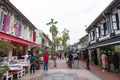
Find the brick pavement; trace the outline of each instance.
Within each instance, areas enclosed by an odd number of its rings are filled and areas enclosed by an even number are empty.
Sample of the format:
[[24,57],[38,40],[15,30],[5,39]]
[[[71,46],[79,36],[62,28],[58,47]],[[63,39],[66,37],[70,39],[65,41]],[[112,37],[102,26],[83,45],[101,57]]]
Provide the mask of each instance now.
[[[54,65],[52,59],[49,63],[49,69],[68,69],[67,64],[65,60],[57,60],[57,67],[54,67]],[[83,66],[79,66],[79,69],[85,68]],[[41,69],[43,69],[43,66],[41,64]]]
[[[48,78],[47,80],[51,80],[53,79],[49,79],[52,78],[50,76],[57,74],[65,74],[66,77],[67,75],[69,76],[64,78],[67,78],[63,80],[68,80],[69,77],[72,76],[70,77],[75,77],[75,79],[73,78],[75,80],[103,80],[101,78],[95,75],[89,71],[83,68],[85,67],[81,66],[80,67],[79,69],[68,69],[67,66],[66,62],[64,60],[62,61],[58,61],[57,63],[57,67],[54,67],[53,65],[53,61],[50,61],[49,64],[49,68],[48,72],[44,72],[43,70],[43,66],[40,67],[42,68],[34,73],[36,74],[27,74],[19,80],[44,80],[47,76]],[[61,80],[63,79],[58,79],[60,80]],[[55,79],[57,80],[58,78]]]
[[22,78],[19,80],[43,80],[45,76],[46,77],[47,75],[47,77],[53,74],[64,73],[64,74],[74,76],[79,78],[79,80],[120,80],[120,73],[107,72],[103,72],[101,68],[98,66],[91,64],[90,65],[91,70],[90,71],[85,69],[86,65],[86,62],[84,61],[80,61],[80,68],[78,69],[68,69],[66,62],[64,60],[60,61],[58,59],[57,63],[57,67],[54,67],[53,62],[54,61],[50,61],[49,64],[49,70],[48,72],[44,72],[43,70],[43,66],[41,66],[41,69],[37,71],[35,72],[37,73],[30,75],[32,74],[27,74]]
[[[120,73],[107,72],[103,72],[101,67],[98,66],[93,64],[90,64],[91,71],[97,75],[103,78],[105,79],[103,80],[120,80]],[[80,63],[81,64],[85,67],[86,67],[86,62],[81,60]]]

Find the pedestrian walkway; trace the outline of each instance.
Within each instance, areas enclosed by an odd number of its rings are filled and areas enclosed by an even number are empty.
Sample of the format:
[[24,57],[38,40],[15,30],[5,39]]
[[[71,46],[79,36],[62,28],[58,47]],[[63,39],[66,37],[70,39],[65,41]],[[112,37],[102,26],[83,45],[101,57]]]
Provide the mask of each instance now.
[[[102,77],[104,80],[120,80],[120,73],[106,72],[107,71],[103,72],[102,69],[102,68],[97,65],[91,64],[90,65],[91,70],[89,70],[98,76]],[[86,62],[81,60],[80,59],[80,64],[84,66],[85,68],[86,66]]]
[[53,62],[54,61],[50,61],[49,64],[49,70],[46,72],[43,71],[43,67],[41,65],[41,70],[36,71],[36,73],[34,74],[27,74],[22,78],[20,79],[23,80],[104,80],[102,78],[98,76],[87,70],[80,64],[80,69],[69,69],[68,70],[67,65],[65,60],[58,60],[57,63],[57,67],[54,67]]

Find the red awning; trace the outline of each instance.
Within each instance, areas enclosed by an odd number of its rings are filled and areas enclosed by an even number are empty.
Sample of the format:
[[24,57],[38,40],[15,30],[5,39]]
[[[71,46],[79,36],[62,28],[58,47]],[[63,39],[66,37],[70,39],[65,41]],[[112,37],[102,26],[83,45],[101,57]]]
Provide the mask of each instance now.
[[11,42],[12,44],[24,46],[28,46],[32,44],[35,44],[35,47],[39,47],[41,45],[37,46],[39,45],[32,42],[26,40],[13,36],[10,35],[5,33],[0,32],[0,40],[5,41]]
[[34,47],[43,48],[38,44],[34,43]]

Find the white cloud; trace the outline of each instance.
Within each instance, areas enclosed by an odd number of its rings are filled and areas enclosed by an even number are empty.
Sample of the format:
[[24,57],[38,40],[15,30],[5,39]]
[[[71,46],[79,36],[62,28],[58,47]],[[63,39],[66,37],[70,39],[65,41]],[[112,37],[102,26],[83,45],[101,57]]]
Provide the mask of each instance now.
[[82,37],[86,34],[84,25],[89,25],[103,10],[104,9],[105,9],[112,0],[33,0],[10,0],[29,20],[37,27],[37,28],[42,30],[51,37],[51,34],[49,32],[49,26],[46,26],[46,23],[50,21],[51,18],[53,18],[58,21],[57,27],[60,32],[65,28],[69,30],[70,30],[70,41],[68,42],[72,43],[76,42]]

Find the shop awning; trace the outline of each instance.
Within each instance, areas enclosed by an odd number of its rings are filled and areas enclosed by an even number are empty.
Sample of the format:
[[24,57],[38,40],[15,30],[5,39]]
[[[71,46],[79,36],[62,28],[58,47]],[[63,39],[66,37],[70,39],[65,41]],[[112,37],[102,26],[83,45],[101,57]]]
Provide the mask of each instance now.
[[34,43],[34,47],[42,48],[43,47],[38,44]]
[[5,41],[7,41],[15,45],[28,46],[32,44],[36,47],[40,47],[40,45],[38,46],[39,45],[32,42],[19,38],[5,33],[0,32],[0,40]]
[[89,49],[100,47],[108,46],[112,45],[116,45],[120,44],[120,36],[117,36],[103,41],[102,41],[92,44],[91,44],[86,48]]

